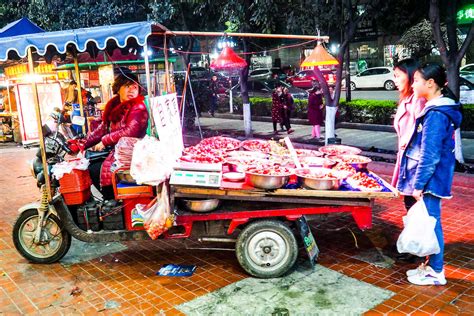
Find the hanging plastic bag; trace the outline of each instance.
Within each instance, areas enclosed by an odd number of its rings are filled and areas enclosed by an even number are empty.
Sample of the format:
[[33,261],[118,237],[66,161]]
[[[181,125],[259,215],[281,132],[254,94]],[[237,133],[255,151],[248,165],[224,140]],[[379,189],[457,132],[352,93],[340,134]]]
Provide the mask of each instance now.
[[136,143],[133,150],[133,154],[130,169],[130,174],[136,181],[139,184],[158,185],[169,178],[173,170],[173,166],[175,162],[169,154],[169,149],[165,147],[165,145],[155,138],[146,135],[144,138]]
[[147,205],[137,204],[136,208],[138,212],[143,218],[143,225],[150,237],[154,240],[158,238],[161,234],[169,229],[173,224],[174,218],[170,211],[170,207],[168,193],[167,185],[163,183],[161,192],[157,198]]
[[420,200],[413,205],[409,210],[407,215],[403,217],[404,228],[399,237],[397,243],[397,248],[400,253],[409,253],[421,257],[439,253],[440,251],[439,243],[434,230],[436,223],[436,219],[428,214],[424,201]]

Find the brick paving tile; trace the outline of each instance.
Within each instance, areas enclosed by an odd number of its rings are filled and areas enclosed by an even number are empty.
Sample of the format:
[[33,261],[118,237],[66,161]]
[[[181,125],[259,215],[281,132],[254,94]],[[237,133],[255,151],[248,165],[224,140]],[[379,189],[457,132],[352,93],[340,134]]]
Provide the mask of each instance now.
[[[34,155],[34,151],[22,150],[3,151],[0,146],[0,166],[9,166],[9,177],[0,179],[0,208],[3,212],[0,218],[0,313],[90,315],[103,311],[103,315],[182,315],[175,306],[248,277],[239,266],[233,252],[224,251],[186,250],[185,244],[189,247],[199,247],[197,242],[178,240],[135,242],[124,242],[128,249],[85,262],[69,265],[33,265],[26,262],[15,250],[11,240],[11,232],[17,209],[25,203],[38,200],[38,190],[30,176],[26,161]],[[446,243],[445,256],[445,268],[448,284],[443,287],[422,287],[411,285],[406,281],[405,271],[417,265],[395,262],[390,268],[381,268],[354,258],[360,253],[377,249],[387,256],[395,256],[392,249],[402,228],[402,218],[405,214],[402,199],[376,201],[373,213],[373,228],[364,232],[360,231],[349,214],[333,214],[322,217],[310,224],[321,252],[319,264],[352,277],[394,292],[394,296],[367,312],[366,315],[397,315],[401,314],[422,315],[470,315],[474,309],[474,205],[470,203],[474,190],[472,177],[456,175],[453,191],[454,199],[443,201],[443,225]],[[155,272],[166,263],[196,264],[198,268],[191,278],[156,277]],[[390,181],[392,164],[373,163],[373,170]],[[122,307],[104,311],[105,303],[111,300],[118,302]],[[68,294],[75,285],[83,290],[79,297],[72,297]],[[358,247],[356,249],[352,233],[356,236]]]

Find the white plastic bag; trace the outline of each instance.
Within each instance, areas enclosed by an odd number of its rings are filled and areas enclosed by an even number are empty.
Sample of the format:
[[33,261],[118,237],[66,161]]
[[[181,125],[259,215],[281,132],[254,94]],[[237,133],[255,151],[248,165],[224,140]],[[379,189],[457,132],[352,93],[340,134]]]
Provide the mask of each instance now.
[[136,143],[133,150],[133,154],[130,169],[130,174],[136,181],[139,184],[157,185],[168,179],[173,171],[174,159],[169,154],[169,150],[160,141],[153,137],[146,136]]
[[403,253],[409,253],[421,257],[439,253],[440,251],[439,243],[434,230],[436,223],[436,219],[428,214],[424,201],[420,200],[411,207],[407,215],[403,217],[404,228],[399,237],[397,243],[398,252]]
[[150,203],[149,205],[137,204],[136,208],[138,212],[143,219],[143,225],[149,235],[153,240],[157,239],[160,235],[171,227],[173,223],[173,217],[171,214],[167,187],[166,183],[162,185],[162,189],[160,194],[154,201],[154,203]]
[[86,158],[77,158],[73,159],[61,162],[54,165],[51,170],[53,175],[57,180],[61,179],[64,175],[64,174],[68,174],[72,172],[73,169],[82,170],[87,170],[89,165],[89,160]]

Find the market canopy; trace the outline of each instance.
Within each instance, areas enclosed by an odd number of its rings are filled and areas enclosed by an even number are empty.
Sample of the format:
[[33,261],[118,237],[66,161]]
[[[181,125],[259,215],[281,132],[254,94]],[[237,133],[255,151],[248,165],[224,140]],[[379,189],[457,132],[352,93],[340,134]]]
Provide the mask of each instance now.
[[46,32],[44,30],[32,22],[27,18],[24,17],[8,24],[0,30],[0,38],[11,37],[20,35],[40,33]]
[[163,33],[169,30],[162,25],[154,22],[136,22],[122,24],[67,30],[15,36],[0,38],[0,61],[5,61],[9,59],[15,59],[27,57],[28,48],[32,47],[36,50],[36,54],[43,56],[47,59],[51,59],[53,55],[61,54],[65,54],[67,50],[73,49],[79,52],[88,52],[92,55],[96,55],[99,50],[143,46],[147,43],[148,37],[154,32],[158,32]]

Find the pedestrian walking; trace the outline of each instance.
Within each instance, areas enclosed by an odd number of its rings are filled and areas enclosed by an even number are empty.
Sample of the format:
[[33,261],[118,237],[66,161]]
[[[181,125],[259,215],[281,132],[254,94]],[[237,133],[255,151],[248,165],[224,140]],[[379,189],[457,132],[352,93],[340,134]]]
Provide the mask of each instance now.
[[284,87],[282,91],[281,100],[283,106],[282,107],[282,122],[281,124],[282,130],[284,126],[285,127],[288,134],[290,134],[294,132],[294,131],[291,127],[290,119],[291,117],[291,112],[293,108],[294,103],[294,99],[293,98],[289,92],[288,88]]
[[278,134],[277,125],[278,124],[283,122],[282,115],[283,104],[282,99],[281,97],[283,93],[282,88],[283,87],[279,86],[278,87],[277,86],[272,94],[272,105],[271,112],[273,127],[274,134]]
[[435,233],[441,251],[437,254],[430,255],[426,263],[422,264],[416,269],[408,270],[406,274],[410,283],[418,285],[443,285],[447,283],[444,272],[444,242],[441,221],[441,199],[452,198],[451,187],[454,173],[455,161],[454,149],[455,145],[454,136],[455,130],[460,126],[462,118],[460,105],[447,86],[446,72],[442,66],[435,64],[427,64],[417,70],[414,74],[413,90],[416,96],[427,100],[425,107],[421,113],[417,115],[410,139],[401,157],[397,189],[405,195],[411,195],[417,200],[423,200],[430,216],[436,218]]
[[[325,109],[326,112],[325,117],[325,130],[326,138],[335,138],[336,136],[335,131],[336,117],[338,109],[337,105],[326,104]],[[328,89],[329,89],[329,93],[332,99],[334,98],[335,91],[333,86],[329,86]]]
[[[400,169],[400,161],[406,148],[412,134],[417,116],[421,113],[425,105],[426,101],[424,98],[420,98],[414,95],[412,86],[415,72],[420,65],[415,59],[410,58],[402,60],[395,64],[394,69],[394,78],[395,84],[400,94],[399,98],[399,102],[394,120],[394,127],[398,137],[398,151],[397,158],[392,178],[392,186],[396,187],[398,182]],[[404,195],[404,203],[407,211],[415,204],[416,200],[410,195]]]
[[214,75],[211,77],[211,81],[209,87],[211,94],[211,102],[210,109],[208,113],[213,117],[214,117],[216,109],[217,109],[217,102],[218,84],[217,77],[218,76]]
[[320,127],[323,122],[323,98],[319,83],[315,82],[313,88],[310,90],[308,100],[308,111],[307,115],[309,121],[312,126],[311,136],[314,138],[320,139],[321,135],[320,134]]

